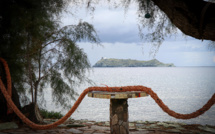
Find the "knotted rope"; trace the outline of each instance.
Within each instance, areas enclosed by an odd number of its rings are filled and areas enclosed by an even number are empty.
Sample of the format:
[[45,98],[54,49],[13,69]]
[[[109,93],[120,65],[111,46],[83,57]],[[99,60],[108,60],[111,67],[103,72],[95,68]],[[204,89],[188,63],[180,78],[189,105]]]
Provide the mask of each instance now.
[[[88,92],[97,91],[115,92],[119,92],[138,91],[143,91],[150,95],[161,108],[164,112],[168,113],[169,115],[174,117],[178,119],[189,119],[194,118],[202,114],[208,110],[215,102],[215,93],[203,107],[196,111],[192,113],[188,114],[183,114],[177,113],[169,109],[157,95],[152,89],[144,86],[135,86],[115,87],[90,87],[84,90],[79,97],[67,114],[57,121],[51,124],[46,125],[42,125],[36,124],[31,121],[23,115],[13,102],[9,93],[11,89],[11,86],[7,86],[8,88],[8,92],[6,89],[1,79],[0,80],[0,88],[6,100],[9,105],[21,120],[29,126],[34,129],[48,129],[53,128],[59,125],[68,119],[73,113],[77,108],[85,96]],[[0,61],[3,63],[7,74],[6,75],[8,84],[10,82],[11,84],[11,80],[8,66],[5,60],[1,58],[0,57]]]

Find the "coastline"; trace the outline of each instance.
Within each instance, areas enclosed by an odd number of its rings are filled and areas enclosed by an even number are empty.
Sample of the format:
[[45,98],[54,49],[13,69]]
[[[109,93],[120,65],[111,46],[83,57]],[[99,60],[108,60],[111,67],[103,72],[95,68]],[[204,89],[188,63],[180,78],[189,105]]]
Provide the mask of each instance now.
[[[26,125],[22,125],[17,127],[5,129],[1,129],[1,127],[3,123],[0,124],[0,134],[20,134],[24,133],[45,134],[51,133],[58,134],[64,134],[68,133],[73,134],[73,133],[82,134],[109,134],[110,132],[110,122],[108,121],[103,121],[99,122],[86,120],[79,120],[69,119],[67,121],[55,128],[47,130],[34,130],[30,128]],[[189,124],[174,122],[169,122],[149,121],[143,121],[139,121],[130,122],[129,125],[129,130],[130,134],[143,134],[141,133],[148,134],[155,134],[159,133],[166,134],[176,133],[181,134],[188,133],[186,134],[199,133],[204,133],[211,134],[215,133],[215,126],[206,125],[194,124]],[[47,124],[55,122],[58,119],[44,119],[44,123],[48,123]]]

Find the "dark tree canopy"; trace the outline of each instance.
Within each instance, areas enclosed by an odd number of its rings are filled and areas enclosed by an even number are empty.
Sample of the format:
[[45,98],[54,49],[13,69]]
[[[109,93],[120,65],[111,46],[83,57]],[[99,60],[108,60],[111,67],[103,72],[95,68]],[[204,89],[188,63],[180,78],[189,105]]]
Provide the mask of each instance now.
[[156,5],[166,14],[173,24],[185,34],[189,36],[191,36],[198,39],[215,41],[215,3],[207,2],[203,0],[152,0],[154,3]]
[[84,41],[88,41],[99,45],[99,40],[96,32],[93,26],[86,22],[81,22],[62,27],[60,24],[61,13],[66,10],[67,6],[71,0],[0,0],[0,57],[4,58],[8,62],[12,78],[14,85],[21,95],[22,92],[23,99],[29,98],[25,95],[31,96],[31,99],[26,100],[36,103],[40,100],[41,103],[45,102],[41,99],[36,99],[44,96],[43,91],[52,88],[52,96],[55,102],[64,106],[68,106],[69,102],[65,100],[76,99],[73,97],[77,94],[74,89],[79,83],[89,81],[84,74],[90,66],[90,64],[85,53],[77,44],[77,42]]
[[40,40],[44,40],[46,35],[54,28],[58,26],[54,18],[58,17],[68,2],[68,0],[57,1],[35,0],[30,1],[26,0],[1,0],[0,3],[0,57],[5,58],[9,65],[12,77],[14,83],[19,90],[23,89],[20,82],[25,80],[22,74],[24,74],[24,65],[23,60],[26,53],[27,45],[32,47],[30,41],[37,42],[40,37]]

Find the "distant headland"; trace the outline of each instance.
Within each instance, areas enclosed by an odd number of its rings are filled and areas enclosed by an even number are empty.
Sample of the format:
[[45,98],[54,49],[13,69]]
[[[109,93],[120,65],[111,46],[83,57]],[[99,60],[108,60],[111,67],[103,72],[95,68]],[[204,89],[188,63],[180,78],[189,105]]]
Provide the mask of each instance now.
[[108,59],[104,58],[102,58],[94,65],[92,66],[95,67],[175,67],[175,65],[171,63],[172,64],[166,64],[161,62],[156,59],[151,60],[147,61],[143,61],[128,59],[116,59],[112,58]]

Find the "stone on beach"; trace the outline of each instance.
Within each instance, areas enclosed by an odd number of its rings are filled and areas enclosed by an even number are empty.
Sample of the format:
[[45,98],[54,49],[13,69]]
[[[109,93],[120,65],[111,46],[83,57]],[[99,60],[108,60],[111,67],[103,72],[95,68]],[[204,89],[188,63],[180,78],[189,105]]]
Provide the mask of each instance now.
[[4,123],[0,123],[0,130],[11,129],[17,129],[18,127],[18,125],[14,122],[8,122]]

